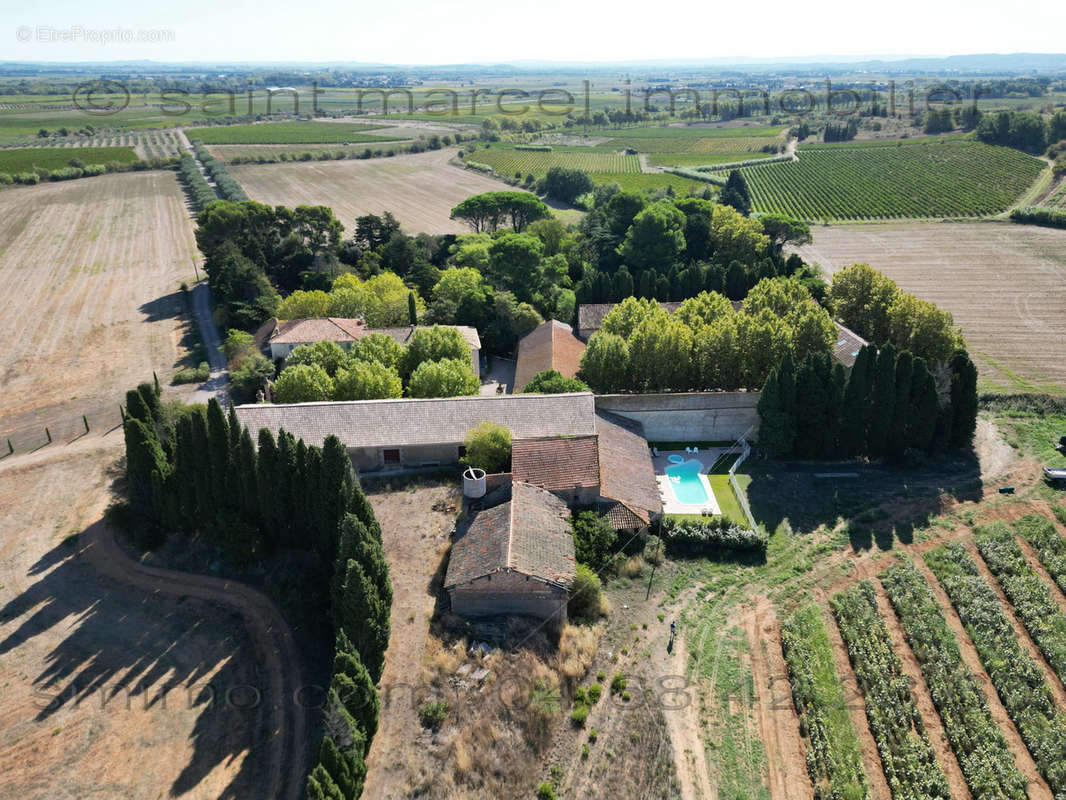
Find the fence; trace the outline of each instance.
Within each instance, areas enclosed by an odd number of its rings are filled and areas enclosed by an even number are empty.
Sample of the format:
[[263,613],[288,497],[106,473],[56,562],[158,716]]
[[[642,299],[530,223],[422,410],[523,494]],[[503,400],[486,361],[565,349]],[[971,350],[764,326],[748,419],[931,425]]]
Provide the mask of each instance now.
[[25,425],[0,433],[0,459],[20,453],[32,452],[47,447],[54,447],[72,443],[88,435],[106,435],[115,431],[121,431],[123,419],[119,405],[115,404],[111,409],[99,409],[80,415],[75,413],[59,418],[51,417],[46,421],[42,420],[39,424]]

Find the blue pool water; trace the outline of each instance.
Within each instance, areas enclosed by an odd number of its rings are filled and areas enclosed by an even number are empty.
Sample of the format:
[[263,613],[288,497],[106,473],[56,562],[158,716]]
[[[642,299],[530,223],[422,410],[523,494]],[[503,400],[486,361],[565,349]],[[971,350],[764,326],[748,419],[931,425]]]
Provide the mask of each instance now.
[[[708,495],[699,475],[703,465],[698,459],[684,460],[666,468],[665,472],[669,478],[671,487],[678,502],[689,505],[700,505],[708,502]],[[673,455],[669,460],[673,461]]]

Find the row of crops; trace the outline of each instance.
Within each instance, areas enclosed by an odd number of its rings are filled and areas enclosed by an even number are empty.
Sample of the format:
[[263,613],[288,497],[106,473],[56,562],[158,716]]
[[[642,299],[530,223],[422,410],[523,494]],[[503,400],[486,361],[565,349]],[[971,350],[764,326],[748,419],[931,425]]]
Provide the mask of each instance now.
[[744,169],[756,212],[778,212],[813,221],[827,219],[850,220],[908,217],[912,218],[981,216],[1003,212],[1032,183],[1043,168],[1043,162],[1016,150],[970,141],[949,141],[938,145],[893,147],[862,147],[802,150],[798,161],[756,165]]
[[816,796],[857,800],[869,797],[869,788],[862,761],[861,747],[848,711],[844,690],[836,674],[832,649],[825,620],[818,605],[810,604],[801,608],[782,624],[782,643],[795,705],[801,720],[801,730],[808,740],[807,767],[812,784],[817,787]]
[[179,155],[183,147],[178,133],[171,129],[150,129],[135,132],[99,134],[92,136],[77,136],[58,139],[42,139],[20,145],[20,149],[72,149],[95,148],[133,148],[142,159],[167,158]]
[[1010,528],[1005,523],[996,523],[976,531],[976,542],[982,557],[1013,606],[1018,616],[1043,654],[1049,665],[1062,680],[1066,681],[1066,616],[1059,609],[1054,600],[1050,589],[1039,577],[1029,564]]
[[924,558],[939,580],[958,614],[999,697],[1022,737],[1041,774],[1057,797],[1066,796],[1066,716],[1056,708],[1052,694],[1037,663],[1022,647],[995,591],[981,575],[976,564],[961,544],[953,543],[928,552]]
[[881,582],[903,627],[907,642],[916,659],[974,800],[1027,800],[1027,781],[1018,769],[1003,734],[995,723],[980,685],[962,659],[958,642],[948,625],[930,587],[915,566],[908,562],[893,567],[881,576]]
[[882,760],[884,773],[895,800],[951,799],[948,782],[937,761],[902,667],[884,622],[878,612],[873,584],[867,579],[851,589],[833,596],[831,605],[851,660],[856,677],[865,697],[867,717]]

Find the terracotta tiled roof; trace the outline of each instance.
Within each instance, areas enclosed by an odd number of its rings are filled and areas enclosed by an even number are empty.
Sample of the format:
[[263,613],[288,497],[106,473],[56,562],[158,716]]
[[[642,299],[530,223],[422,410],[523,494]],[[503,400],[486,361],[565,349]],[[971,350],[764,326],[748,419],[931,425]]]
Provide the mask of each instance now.
[[648,524],[648,520],[643,518],[635,513],[623,503],[616,502],[606,509],[606,515],[612,526],[618,530],[631,530],[641,528]]
[[640,424],[605,412],[597,412],[596,423],[599,441],[601,496],[622,503],[647,525],[652,515],[662,514],[662,502],[647,442],[644,438]]
[[312,343],[320,341],[354,342],[366,333],[365,323],[362,318],[330,318],[308,318],[279,322],[269,340],[271,343],[284,344],[299,344]]
[[518,346],[514,384],[515,392],[521,392],[525,386],[537,373],[547,370],[556,370],[566,377],[571,378],[576,375],[586,345],[575,336],[570,326],[555,320],[550,320],[543,323],[520,340]]
[[450,588],[487,575],[510,570],[562,586],[570,586],[576,574],[576,564],[568,508],[561,500],[546,491],[522,482],[513,484],[511,501],[481,512],[471,522],[465,534],[453,544],[444,586]]
[[512,444],[512,473],[515,480],[529,483],[551,491],[561,491],[598,486],[600,482],[599,449],[597,435],[576,437],[557,437],[514,440]]
[[839,323],[833,322],[837,330],[837,338],[833,346],[833,355],[835,359],[849,369],[854,365],[859,351],[867,342],[852,331]]
[[596,431],[594,398],[590,392],[552,395],[526,394],[423,399],[392,399],[344,402],[321,402],[277,405],[257,404],[238,406],[236,412],[239,421],[255,435],[260,428],[266,428],[276,435],[281,427],[309,444],[320,445],[327,436],[336,434],[347,447],[398,447],[420,445],[461,443],[472,428],[482,421],[494,422],[508,428],[513,438],[595,435]]

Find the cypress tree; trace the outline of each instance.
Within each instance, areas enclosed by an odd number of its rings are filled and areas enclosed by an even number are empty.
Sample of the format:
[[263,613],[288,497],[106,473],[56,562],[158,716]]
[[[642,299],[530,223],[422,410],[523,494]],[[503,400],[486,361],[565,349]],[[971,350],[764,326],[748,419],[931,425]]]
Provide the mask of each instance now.
[[129,390],[126,394],[126,410],[127,416],[138,420],[146,424],[154,425],[155,419],[149,404],[145,401],[144,396],[139,390]]
[[205,415],[201,412],[192,414],[192,432],[193,450],[195,454],[196,519],[198,527],[213,518],[215,512],[213,494],[207,425]]
[[965,350],[956,350],[949,363],[952,375],[950,395],[952,416],[949,446],[953,448],[967,447],[972,444],[976,429],[978,407],[977,390],[977,369]]
[[296,443],[292,435],[282,429],[278,435],[278,446],[273,483],[273,489],[278,511],[278,521],[279,541],[283,547],[296,547],[294,514],[296,514],[294,488],[302,476],[297,476]]
[[264,537],[267,545],[272,548],[277,548],[281,543],[280,534],[282,527],[282,515],[279,511],[276,486],[278,451],[273,435],[269,429],[261,428],[258,435],[257,473],[256,478],[259,511],[263,524]]
[[[136,514],[157,524],[162,521],[162,510],[157,503],[161,498],[158,494],[161,490],[161,482],[168,473],[169,469],[154,429],[150,424],[133,417],[128,417],[124,426],[128,489],[131,508]],[[153,473],[159,474],[153,485]]]
[[348,511],[356,515],[363,523],[372,536],[380,543],[382,539],[380,526],[369,501],[362,489],[357,484],[353,485]]
[[774,368],[770,373],[759,397],[757,408],[760,420],[759,437],[759,445],[774,457],[779,458],[787,457],[792,454],[795,437],[795,427],[793,418],[785,411],[780,382],[780,368]]
[[207,429],[210,478],[213,505],[211,516],[219,516],[230,510],[231,500],[229,485],[230,444],[228,426],[221,407],[216,398],[211,398],[207,405]]
[[194,531],[197,526],[197,465],[193,434],[193,420],[191,416],[184,416],[179,421],[176,434],[175,467],[181,524],[186,531]]
[[612,283],[612,295],[613,301],[618,302],[627,298],[634,294],[634,282],[631,274],[625,266],[621,266],[615,274]]
[[237,485],[244,518],[258,527],[262,522],[259,503],[257,458],[255,448],[250,434],[247,428],[242,428],[237,449],[236,469]]
[[735,301],[743,300],[748,293],[749,285],[747,270],[741,262],[734,260],[729,265],[725,275],[725,292],[729,299]]
[[356,560],[350,559],[345,568],[345,578],[342,585],[340,607],[336,609],[338,626],[348,637],[359,654],[362,661],[369,671],[375,683],[380,679],[390,631],[389,607],[384,604],[378,592],[362,567]]
[[323,538],[319,545],[324,564],[332,564],[336,556],[338,527],[349,505],[354,482],[350,458],[346,448],[336,436],[330,435],[325,440],[322,450],[322,473],[319,504],[322,508],[323,518]]
[[307,779],[306,792],[309,800],[351,800],[344,796],[324,766],[319,762],[312,770]]
[[337,634],[336,651],[333,666],[333,679],[337,693],[346,708],[366,735],[368,739],[372,738],[377,729],[380,710],[380,698],[369,672],[359,658],[357,652],[342,630]]
[[330,544],[333,539],[334,533],[327,530],[326,514],[322,502],[322,452],[319,447],[307,447],[304,454],[303,483],[304,496],[301,503],[303,528],[302,538],[299,547],[317,553],[326,566],[333,561],[330,557],[332,550]]
[[408,306],[409,322],[412,327],[417,325],[417,307],[414,292],[408,292]]
[[871,458],[881,458],[885,453],[886,444],[894,421],[896,361],[896,349],[889,343],[882,348],[877,356],[872,390],[870,423],[868,431],[868,451]]
[[875,350],[870,346],[865,344],[860,350],[847,381],[843,401],[839,439],[839,451],[842,456],[849,457],[864,455],[867,450],[866,438],[869,421]]
[[827,354],[811,354],[798,366],[796,378],[796,437],[795,450],[798,456],[806,458],[821,458],[825,456],[825,430],[828,425],[829,385],[831,378],[831,370]]
[[823,451],[827,457],[838,457],[840,452],[839,445],[843,398],[845,387],[845,373],[843,365],[836,363],[831,366],[831,375],[828,387],[827,400],[826,425]]
[[654,270],[646,269],[640,272],[639,281],[639,297],[647,299],[651,299],[655,297],[656,287],[656,275]]
[[331,736],[325,736],[320,746],[319,756],[320,762],[338,788],[343,798],[355,800],[361,796],[366,769],[362,753],[358,752],[358,748],[354,748],[342,754]]
[[796,411],[797,392],[796,387],[796,368],[791,352],[786,352],[779,367],[779,386],[782,410],[789,416],[790,423],[794,426],[795,422],[794,416]]
[[160,401],[160,394],[152,383],[144,382],[139,384],[136,391],[140,394],[145,403],[150,410],[154,420],[158,421],[160,417],[161,406]]
[[894,414],[886,442],[885,449],[886,454],[893,457],[899,457],[907,446],[909,429],[911,422],[911,413],[910,402],[914,360],[910,351],[904,350],[899,352],[896,364],[895,385]]
[[931,452],[940,410],[940,406],[934,378],[923,358],[915,358],[912,373],[908,438],[909,447],[927,452]]

